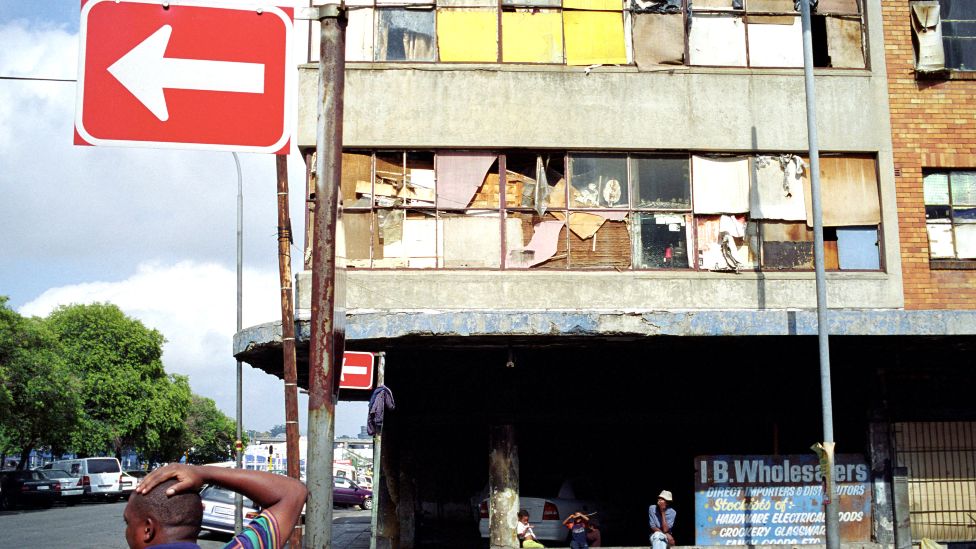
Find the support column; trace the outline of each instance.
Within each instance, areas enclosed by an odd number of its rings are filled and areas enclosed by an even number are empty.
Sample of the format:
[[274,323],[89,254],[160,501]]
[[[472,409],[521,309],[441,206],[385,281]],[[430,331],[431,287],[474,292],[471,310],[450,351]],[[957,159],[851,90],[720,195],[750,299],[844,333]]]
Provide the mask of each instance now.
[[908,484],[908,470],[904,467],[895,467],[893,470],[893,482],[892,480],[893,491],[894,537],[896,549],[911,549],[912,545],[912,536],[910,524],[910,502]]
[[495,425],[490,428],[489,483],[489,544],[491,549],[512,548],[519,547],[516,531],[517,516],[519,499],[518,491],[519,481],[519,464],[514,425],[509,424]]
[[[398,549],[414,549],[417,545],[417,511],[418,507],[416,483],[416,463],[411,449],[407,447],[406,452],[399,452],[397,462],[399,466],[397,470],[390,473],[398,480],[395,489],[397,493],[397,499]],[[409,435],[405,435],[405,440],[410,440]],[[403,450],[402,445],[397,448]]]
[[875,542],[890,547],[894,542],[893,494],[891,488],[891,449],[889,433],[889,424],[884,421],[875,421],[869,424],[869,437],[871,468],[873,510],[872,536]]

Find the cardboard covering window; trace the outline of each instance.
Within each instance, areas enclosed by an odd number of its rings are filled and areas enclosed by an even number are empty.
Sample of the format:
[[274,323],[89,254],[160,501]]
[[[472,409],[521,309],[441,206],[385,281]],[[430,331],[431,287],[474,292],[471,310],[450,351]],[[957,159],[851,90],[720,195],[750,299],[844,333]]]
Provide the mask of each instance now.
[[433,9],[413,9],[386,8],[377,10],[376,45],[375,51],[376,61],[436,61],[437,47],[436,49],[435,13]]
[[[443,215],[441,221],[443,248],[442,266],[448,268],[499,268],[501,261],[501,231],[499,213],[467,212],[460,214]],[[517,219],[509,219],[506,223],[506,235],[507,247],[519,246],[522,240],[521,225]]]
[[804,222],[796,223],[778,222],[762,222],[761,226],[762,248],[762,268],[769,270],[809,270],[814,268],[814,238],[813,231],[807,227]]
[[683,65],[685,56],[684,33],[684,17],[681,13],[671,14],[641,13],[632,15],[633,19],[632,27],[634,60],[639,69],[655,67],[662,65]]
[[877,227],[841,227],[836,230],[839,261],[840,270],[880,270],[880,261],[878,231]]
[[627,63],[627,53],[622,12],[602,11],[563,11],[563,22],[565,41],[566,61],[567,65],[611,65]]
[[793,16],[778,17],[754,16],[749,19],[748,29],[749,63],[750,67],[803,67],[802,31],[800,18]]
[[747,0],[745,7],[747,13],[785,13],[796,12],[795,5],[793,0]]
[[369,189],[362,193],[361,189],[368,189],[372,176],[372,154],[366,153],[343,152],[342,157],[341,184],[342,203],[343,207],[370,207],[368,195],[373,192]]
[[[569,216],[569,260],[571,269],[629,269],[631,265],[631,235],[625,220],[626,212],[619,216],[608,216],[604,213],[572,212]],[[577,232],[581,226],[591,226],[600,223],[598,230],[593,231],[589,237],[582,237]]]
[[816,9],[816,13],[821,14],[844,15],[859,15],[858,0],[819,0]]
[[940,5],[938,1],[920,1],[911,3],[911,18],[912,28],[915,36],[916,58],[916,71],[923,72],[939,71],[945,69],[945,53],[943,48],[942,29],[940,14]]
[[746,52],[745,25],[741,17],[712,14],[703,14],[695,13],[692,19],[689,34],[689,61],[691,65],[708,66],[746,66]]
[[498,62],[498,12],[494,9],[472,8],[438,8],[437,23],[439,58],[441,62]]
[[345,247],[345,257],[347,266],[366,268],[370,267],[371,247],[379,247],[379,236],[372,229],[373,216],[371,212],[353,212],[345,211],[341,221],[343,228]]
[[348,21],[346,33],[346,61],[353,62],[368,62],[374,60],[374,10],[370,8],[347,9],[347,17]]
[[723,213],[734,214],[749,212],[749,162],[747,158],[733,157],[712,157],[692,156],[692,181],[694,208],[695,214],[719,214]]
[[830,66],[836,68],[854,68],[861,69],[865,68],[863,48],[862,26],[859,18],[847,17],[839,17],[827,16],[825,20],[827,36],[828,55],[830,59]]
[[620,12],[623,8],[622,0],[563,0],[562,7],[567,10],[580,10],[603,11],[615,11]]
[[[823,226],[827,227],[879,225],[881,217],[877,175],[875,159],[870,157],[821,157],[820,162],[821,199],[823,214]],[[807,200],[807,225],[813,226],[812,215],[812,200]],[[811,196],[809,179],[804,179],[806,196]]]
[[497,2],[492,0],[437,0],[436,4],[437,8],[450,7],[479,8],[497,8]]
[[542,63],[561,64],[563,60],[563,42],[562,15],[559,11],[527,9],[519,9],[515,11],[506,11],[502,13],[502,61],[512,63]]

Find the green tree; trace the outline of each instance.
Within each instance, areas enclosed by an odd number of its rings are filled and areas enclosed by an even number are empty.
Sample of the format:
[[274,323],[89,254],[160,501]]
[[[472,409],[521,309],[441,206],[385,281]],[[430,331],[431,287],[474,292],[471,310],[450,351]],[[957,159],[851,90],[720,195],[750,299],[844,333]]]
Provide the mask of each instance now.
[[0,368],[3,381],[2,410],[0,425],[0,458],[12,451],[20,451],[20,467],[25,466],[32,450],[41,447],[61,447],[77,426],[80,414],[79,381],[62,358],[58,339],[40,318],[24,318],[6,306],[6,298],[0,298]]
[[127,317],[117,306],[107,303],[61,306],[49,315],[48,321],[61,341],[66,362],[81,378],[82,413],[79,427],[72,438],[73,448],[82,455],[89,455],[111,450],[119,457],[124,448],[131,447],[144,454],[160,449],[166,437],[183,425],[189,406],[190,392],[185,378],[167,376],[161,360],[164,338],[158,330],[146,328],[140,321]]
[[198,464],[225,461],[233,459],[233,448],[236,437],[236,422],[217,408],[215,403],[212,399],[193,394],[190,404],[190,408],[182,441],[183,449],[187,454],[189,462]]
[[280,425],[276,425],[270,429],[269,433],[271,437],[277,437],[286,434],[286,429],[285,425],[278,424]]

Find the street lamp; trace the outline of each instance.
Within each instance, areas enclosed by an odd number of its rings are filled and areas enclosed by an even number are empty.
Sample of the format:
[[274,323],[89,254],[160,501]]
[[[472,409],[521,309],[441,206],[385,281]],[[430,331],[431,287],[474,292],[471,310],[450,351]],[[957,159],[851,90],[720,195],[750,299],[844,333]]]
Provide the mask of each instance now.
[[[239,157],[236,152],[232,152],[236,167],[238,184],[237,205],[236,236],[236,301],[237,305],[236,316],[236,334],[242,330],[242,266],[243,244],[243,196],[242,173]],[[242,361],[238,358],[236,366],[236,449],[235,465],[237,469],[242,469],[242,450],[241,446],[242,434]],[[235,532],[240,533],[243,528],[243,496],[239,493],[235,493]]]

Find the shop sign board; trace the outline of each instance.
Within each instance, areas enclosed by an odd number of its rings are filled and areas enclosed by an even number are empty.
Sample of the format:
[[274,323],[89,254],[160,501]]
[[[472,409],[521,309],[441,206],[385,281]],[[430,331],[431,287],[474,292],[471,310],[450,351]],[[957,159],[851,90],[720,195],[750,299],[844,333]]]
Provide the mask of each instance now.
[[[696,545],[752,545],[783,544],[796,545],[825,543],[824,496],[823,480],[817,455],[811,454],[794,455],[729,455],[699,456],[695,458],[695,505]],[[863,456],[854,454],[838,454],[835,459],[836,496],[839,506],[841,542],[870,542],[871,530],[871,496],[870,469]]]

